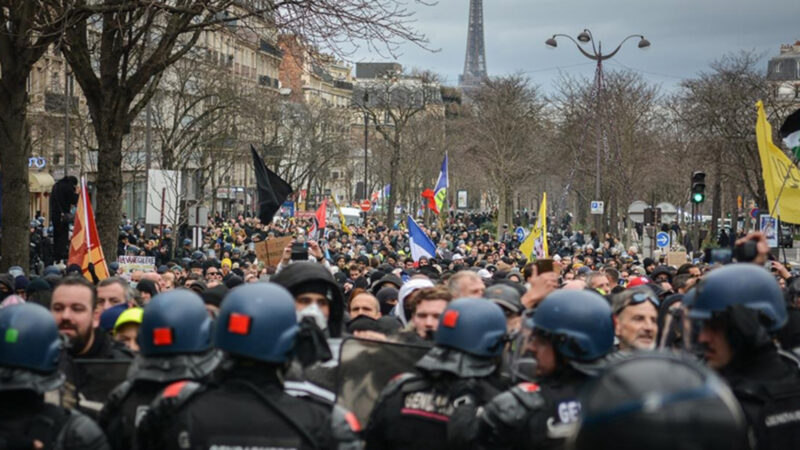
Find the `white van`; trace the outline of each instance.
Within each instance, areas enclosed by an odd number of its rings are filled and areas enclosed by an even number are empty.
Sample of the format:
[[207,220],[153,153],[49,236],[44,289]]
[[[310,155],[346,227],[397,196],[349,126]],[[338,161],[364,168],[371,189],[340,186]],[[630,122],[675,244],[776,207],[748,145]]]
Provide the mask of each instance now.
[[[340,207],[341,211],[346,223],[348,226],[353,225],[359,226],[363,224],[362,216],[362,212],[359,208],[347,207]],[[339,216],[336,208],[329,204],[328,211],[328,221],[332,223],[339,224]]]

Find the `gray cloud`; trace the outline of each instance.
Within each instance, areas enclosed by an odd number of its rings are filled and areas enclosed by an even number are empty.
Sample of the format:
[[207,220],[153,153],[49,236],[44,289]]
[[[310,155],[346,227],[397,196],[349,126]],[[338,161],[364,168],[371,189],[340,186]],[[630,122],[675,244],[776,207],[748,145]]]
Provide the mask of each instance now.
[[[581,55],[570,41],[561,38],[558,49],[547,49],[543,42],[554,33],[564,33],[574,36],[584,28],[591,29],[596,38],[602,41],[604,50],[612,50],[621,39],[630,34],[644,34],[653,44],[651,49],[644,51],[637,49],[635,40],[629,41],[616,57],[607,63],[608,69],[618,69],[624,66],[638,70],[647,79],[671,89],[683,78],[688,78],[708,69],[710,62],[728,53],[744,50],[753,50],[765,56],[764,67],[768,58],[778,54],[780,45],[800,40],[798,21],[800,14],[800,0],[661,0],[484,0],[485,36],[489,74],[495,76],[522,72],[546,90],[551,90],[560,72],[591,77],[594,71],[593,63]],[[468,0],[440,0],[435,6],[410,5],[417,13],[417,29],[429,36],[431,48],[441,49],[435,54],[406,44],[402,46],[399,60],[404,66],[430,69],[444,76],[448,83],[456,84],[463,67],[468,17]],[[378,55],[361,52],[352,57],[357,61],[383,60]]]

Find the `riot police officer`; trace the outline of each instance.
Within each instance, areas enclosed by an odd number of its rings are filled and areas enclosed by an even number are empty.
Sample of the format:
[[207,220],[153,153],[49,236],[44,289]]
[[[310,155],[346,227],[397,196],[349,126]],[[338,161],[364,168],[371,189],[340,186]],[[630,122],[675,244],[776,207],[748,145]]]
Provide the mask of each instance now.
[[100,424],[106,432],[113,449],[135,448],[135,428],[149,408],[150,402],[168,385],[179,380],[202,380],[210,375],[222,358],[222,353],[211,347],[212,322],[200,297],[191,290],[180,289],[156,295],[144,310],[137,338],[140,352],[130,368],[127,379],[112,392],[100,415]]
[[283,375],[293,349],[298,328],[293,298],[287,290],[273,283],[256,283],[238,287],[230,292],[222,304],[213,335],[214,346],[230,355],[221,365],[220,380],[204,385],[191,381],[181,381],[168,386],[156,399],[140,424],[138,438],[140,447],[166,449],[246,448],[350,449],[359,448],[357,436],[360,426],[355,416],[339,407],[322,404],[308,398],[297,398],[284,393]]
[[711,272],[697,285],[695,294],[684,301],[689,310],[689,318],[694,320],[691,335],[696,337],[697,348],[709,366],[714,369],[728,382],[745,413],[751,436],[757,449],[781,449],[795,447],[800,440],[800,371],[797,360],[788,353],[779,351],[772,337],[787,323],[787,313],[782,291],[772,275],[760,266],[746,263],[725,266]]
[[20,304],[0,309],[0,382],[0,449],[79,449],[100,450],[109,449],[106,439],[100,428],[89,418],[74,410],[69,410],[44,402],[44,394],[57,388],[64,382],[64,375],[57,371],[62,345],[56,325],[50,313],[44,308],[35,304]]
[[476,417],[479,441],[491,448],[562,448],[579,417],[581,405],[578,395],[579,391],[602,367],[602,359],[613,350],[614,328],[610,306],[602,296],[591,290],[576,291],[555,291],[543,299],[531,316],[527,316],[517,347],[521,355],[532,357],[536,361],[534,374],[526,374],[538,384],[527,382],[518,385],[492,399]]
[[472,412],[503,390],[499,375],[500,359],[505,342],[506,320],[500,307],[485,299],[460,299],[450,303],[441,316],[435,336],[435,346],[416,363],[419,375],[408,373],[396,376],[383,391],[369,419],[365,435],[367,447],[371,450],[394,449],[432,449],[461,448],[471,440],[470,430],[454,423],[453,413],[456,407],[468,404]]
[[692,449],[701,450],[742,450],[747,444],[744,416],[731,391],[718,376],[687,355],[674,355],[647,352],[629,356],[612,365],[597,378],[581,396],[582,411],[577,433],[570,438],[570,448],[574,450],[636,450],[646,448],[650,450]]

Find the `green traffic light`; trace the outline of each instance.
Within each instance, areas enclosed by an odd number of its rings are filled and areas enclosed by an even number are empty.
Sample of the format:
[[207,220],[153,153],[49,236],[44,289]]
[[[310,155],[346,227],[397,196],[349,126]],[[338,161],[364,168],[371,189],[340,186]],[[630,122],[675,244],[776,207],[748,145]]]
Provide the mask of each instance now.
[[695,203],[699,203],[703,202],[704,198],[704,194],[700,193],[694,193],[693,196],[693,202]]

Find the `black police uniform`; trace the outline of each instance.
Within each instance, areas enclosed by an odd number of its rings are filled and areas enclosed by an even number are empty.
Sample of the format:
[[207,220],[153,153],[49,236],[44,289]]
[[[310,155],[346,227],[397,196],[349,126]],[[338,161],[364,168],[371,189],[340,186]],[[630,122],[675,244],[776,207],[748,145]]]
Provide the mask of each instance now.
[[[434,340],[436,344],[414,365],[419,374],[405,373],[394,378],[384,390],[370,416],[365,435],[367,447],[371,450],[461,449],[470,446],[474,440],[473,427],[466,427],[479,408],[506,388],[499,376],[499,365],[506,334],[506,319],[500,307],[484,299],[464,298],[451,302],[440,317]],[[469,410],[468,414],[454,414],[459,410]]]
[[356,432],[360,431],[353,416],[336,407],[330,407],[306,398],[297,398],[285,393],[276,374],[265,373],[262,366],[240,367],[227,373],[226,377],[218,384],[201,385],[194,382],[179,382],[171,385],[155,400],[139,426],[139,448],[182,449],[233,448],[268,449],[359,449]]
[[177,355],[172,357],[137,359],[130,371],[127,380],[115,388],[110,394],[100,414],[98,422],[107,435],[112,448],[116,450],[136,448],[136,429],[155,398],[169,385],[180,380],[201,380],[218,364],[221,354],[217,352],[208,352],[197,355]]
[[127,347],[111,338],[107,333],[99,329],[94,329],[94,343],[84,355],[74,356],[69,352],[63,350],[59,364],[59,370],[66,375],[66,381],[61,390],[61,404],[68,407],[79,407],[85,413],[96,419],[100,408],[85,402],[78,404],[78,393],[83,392],[95,384],[92,375],[79,364],[75,360],[98,360],[131,361],[134,355]]
[[479,425],[479,441],[488,448],[539,449],[560,449],[565,447],[565,440],[570,434],[579,417],[581,406],[579,395],[581,389],[591,378],[587,375],[569,366],[554,375],[538,383],[521,383],[497,397],[487,404]]
[[369,450],[405,450],[461,448],[471,438],[463,430],[450,424],[456,406],[462,402],[476,405],[482,405],[501,392],[501,384],[498,378],[484,379],[478,378],[462,379],[450,374],[441,374],[437,376],[423,371],[421,375],[407,373],[396,376],[384,390],[371,415],[365,434],[366,445]]
[[772,344],[760,349],[745,360],[739,360],[720,371],[720,374],[728,383],[744,411],[751,437],[755,442],[755,448],[759,450],[797,448],[800,444],[800,371],[797,360],[791,355],[780,353]]
[[0,449],[32,449],[34,441],[42,442],[44,449],[83,450],[105,450],[109,448],[105,436],[99,427],[90,419],[79,412],[58,407],[44,402],[43,396],[33,391],[22,390],[3,392],[0,396]]
[[135,438],[136,434],[136,428],[149,408],[150,404],[156,397],[169,383],[163,383],[148,381],[125,381],[111,393],[101,412],[98,420],[99,424],[107,434],[111,446],[114,450],[136,448]]

